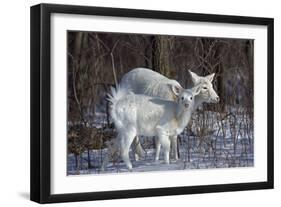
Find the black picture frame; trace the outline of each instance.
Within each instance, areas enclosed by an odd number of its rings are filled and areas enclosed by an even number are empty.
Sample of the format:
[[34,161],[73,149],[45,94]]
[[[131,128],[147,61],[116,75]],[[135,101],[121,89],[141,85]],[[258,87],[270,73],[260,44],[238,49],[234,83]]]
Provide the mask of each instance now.
[[[49,4],[40,4],[31,7],[31,35],[30,39],[31,45],[31,107],[31,143],[30,160],[31,164],[30,185],[30,200],[40,203],[47,203],[62,202],[95,200],[158,196],[202,193],[264,189],[271,189],[274,185],[274,149],[273,145],[274,123],[274,97],[274,85],[273,81],[274,73],[273,69],[274,20],[270,18],[203,14],[145,10],[94,7],[84,6],[61,5]],[[97,192],[91,192],[68,194],[51,194],[51,182],[50,172],[51,168],[50,155],[50,151],[51,145],[50,141],[51,119],[51,95],[50,46],[50,34],[51,30],[50,15],[53,13],[61,13],[91,15],[119,17],[147,18],[152,19],[174,20],[215,23],[248,24],[249,25],[262,25],[267,26],[267,78],[268,76],[267,85],[267,115],[267,181],[263,182],[256,182],[229,184],[177,187],[115,191]]]

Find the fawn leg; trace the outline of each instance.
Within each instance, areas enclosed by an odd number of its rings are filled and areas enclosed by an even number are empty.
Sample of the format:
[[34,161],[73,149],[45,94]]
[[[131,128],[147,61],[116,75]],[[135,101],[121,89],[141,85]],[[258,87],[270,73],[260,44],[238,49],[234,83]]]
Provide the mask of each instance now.
[[166,164],[169,164],[169,160],[170,144],[170,140],[168,136],[166,135],[162,135],[164,134],[160,135],[159,136],[159,140],[163,148],[164,156],[164,160]]
[[155,161],[158,161],[159,159],[161,144],[159,139],[160,138],[156,136],[155,138],[156,140],[155,144],[156,144],[155,148],[156,146],[155,153]]
[[175,160],[178,160],[177,144],[177,135],[173,136],[170,137],[171,143],[171,149],[172,155]]

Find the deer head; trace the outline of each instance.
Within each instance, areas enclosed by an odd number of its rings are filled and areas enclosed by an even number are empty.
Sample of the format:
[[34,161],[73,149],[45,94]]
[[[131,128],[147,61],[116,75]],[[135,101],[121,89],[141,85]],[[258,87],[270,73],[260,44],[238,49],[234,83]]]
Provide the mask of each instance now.
[[195,87],[199,87],[200,89],[200,93],[196,96],[199,96],[200,97],[202,102],[213,103],[218,103],[219,101],[219,97],[216,92],[213,88],[212,82],[214,78],[215,74],[215,73],[208,75],[204,77],[203,76],[199,76],[195,73],[189,70],[189,72],[190,74]]

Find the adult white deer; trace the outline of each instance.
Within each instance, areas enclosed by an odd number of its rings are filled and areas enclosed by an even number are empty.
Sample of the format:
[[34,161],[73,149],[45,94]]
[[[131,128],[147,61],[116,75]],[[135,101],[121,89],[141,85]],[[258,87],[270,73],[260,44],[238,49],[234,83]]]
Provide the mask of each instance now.
[[194,107],[194,98],[201,90],[201,86],[190,89],[182,89],[178,95],[177,101],[172,101],[140,94],[135,94],[129,91],[125,88],[112,89],[112,93],[107,96],[109,96],[109,100],[112,104],[110,113],[118,133],[117,141],[121,156],[127,167],[130,171],[133,168],[129,158],[129,152],[131,144],[136,136],[150,136],[148,137],[156,136],[163,147],[165,163],[169,164],[170,136],[176,136],[182,132],[188,123]]
[[[166,77],[156,72],[149,69],[141,68],[136,68],[125,74],[122,78],[120,83],[121,87],[125,87],[129,89],[133,92],[137,94],[145,94],[145,95],[158,97],[169,100],[175,101],[177,98],[177,96],[183,88],[176,80],[169,79]],[[195,96],[194,105],[195,103],[193,110],[195,110],[204,102],[211,103],[211,102],[215,103],[219,101],[219,97],[214,90],[212,84],[213,79],[215,74],[214,73],[204,77],[198,75],[193,72],[189,71],[193,82],[194,86],[201,86],[201,90],[199,94]],[[138,137],[136,137],[135,141],[135,151],[137,155],[136,157],[144,157],[144,151],[141,146]],[[175,158],[178,159],[177,148],[177,137],[175,136],[170,137],[172,150],[171,151]],[[161,145],[157,138],[156,141],[156,153],[155,160],[159,160],[160,149]]]

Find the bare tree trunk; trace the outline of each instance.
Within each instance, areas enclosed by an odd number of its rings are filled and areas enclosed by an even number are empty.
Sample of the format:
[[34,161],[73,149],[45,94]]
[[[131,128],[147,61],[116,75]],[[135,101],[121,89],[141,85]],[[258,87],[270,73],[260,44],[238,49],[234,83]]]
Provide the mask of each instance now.
[[83,41],[83,32],[78,32],[75,37],[74,50],[74,57],[77,63],[77,65],[78,67],[81,59],[82,39]]
[[79,175],[80,173],[80,155],[75,155],[76,169],[76,174]]
[[171,77],[170,65],[170,61],[169,46],[168,38],[163,36],[155,36],[153,39],[152,45],[153,51],[152,64],[155,71],[159,72],[169,78]]
[[88,165],[88,169],[92,168],[91,167],[91,161],[90,154],[90,150],[88,147],[87,152],[87,156],[88,160],[87,158]]
[[149,36],[145,38],[148,38],[148,42],[150,42],[150,44],[145,46],[147,47],[144,48],[144,53],[147,58],[144,58],[145,63],[145,67],[153,69],[153,62],[152,64],[153,60],[152,62],[153,56],[153,43],[154,45],[153,41],[155,40],[154,36]]
[[76,77],[78,72],[80,68],[81,57],[81,53],[83,38],[83,34],[82,32],[78,32],[75,38],[74,55],[73,75],[73,89],[74,95],[77,105],[78,110],[82,120],[82,111],[80,102],[77,94],[76,85]]
[[225,108],[226,104],[225,97],[224,78],[224,68],[222,64],[221,63],[218,65],[218,69],[216,71],[217,75],[218,73],[217,80],[217,87],[218,95],[220,98],[220,110],[221,108],[222,112],[225,112],[226,110],[226,106]]
[[78,156],[79,155],[75,154],[75,163],[76,171],[78,168]]
[[[249,98],[250,97],[253,97],[254,91],[254,80],[253,67],[254,51],[254,47],[253,40],[247,40],[246,44],[245,45],[245,52],[247,61],[246,62],[247,65],[246,65],[248,73],[248,77],[252,77],[250,78],[248,78],[247,84],[249,89],[250,89],[247,94]],[[249,99],[249,103],[245,103],[247,104],[249,108],[253,108],[253,99]]]
[[106,114],[107,126],[110,127],[110,116],[109,105],[109,101],[106,101]]

